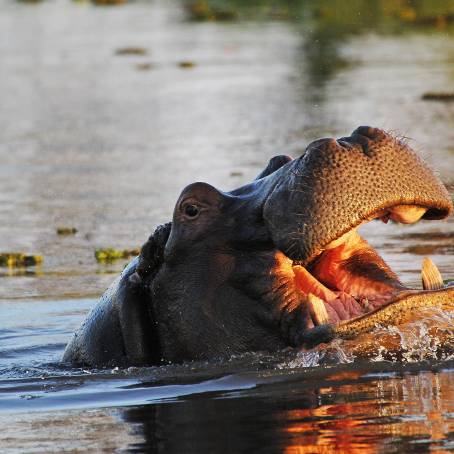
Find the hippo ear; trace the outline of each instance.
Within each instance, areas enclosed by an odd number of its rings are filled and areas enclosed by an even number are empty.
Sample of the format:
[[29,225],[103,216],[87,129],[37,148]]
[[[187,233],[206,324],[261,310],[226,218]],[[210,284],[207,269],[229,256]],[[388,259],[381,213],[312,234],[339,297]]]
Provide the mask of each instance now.
[[142,247],[139,257],[139,261],[135,272],[129,277],[130,281],[137,284],[142,282],[149,277],[153,278],[159,269],[163,261],[164,249],[170,234],[172,224],[171,222],[158,226],[154,232]]
[[185,199],[193,199],[199,202],[208,206],[217,206],[221,204],[227,197],[224,193],[220,191],[213,186],[207,183],[203,182],[195,182],[185,187],[182,192],[176,204],[176,210]]
[[292,161],[292,157],[285,155],[279,155],[270,159],[270,160],[267,166],[254,180],[258,180],[267,176],[273,173],[281,167],[291,161]]

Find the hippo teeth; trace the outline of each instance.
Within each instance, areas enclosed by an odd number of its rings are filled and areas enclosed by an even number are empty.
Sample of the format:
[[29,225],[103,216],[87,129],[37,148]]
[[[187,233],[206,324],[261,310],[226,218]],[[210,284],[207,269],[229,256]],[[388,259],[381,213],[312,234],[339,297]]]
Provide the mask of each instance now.
[[307,296],[307,305],[311,318],[313,322],[314,326],[322,325],[328,323],[329,323],[329,317],[325,305],[324,301],[310,292]]
[[443,288],[444,283],[441,274],[436,266],[430,258],[425,257],[422,264],[421,276],[422,280],[423,290],[438,290]]
[[[307,309],[307,324],[314,327],[326,324],[336,324],[365,315],[388,305],[402,292],[409,290],[369,243],[361,237],[356,226],[327,244],[311,260],[292,260],[293,281],[303,296]],[[381,210],[366,218],[363,224],[377,218],[385,223],[389,220],[400,223],[411,224],[419,221],[427,213],[427,208],[415,205],[395,205]],[[426,258],[423,262],[421,273],[423,290],[434,291],[442,289],[444,285],[440,272],[430,259]]]

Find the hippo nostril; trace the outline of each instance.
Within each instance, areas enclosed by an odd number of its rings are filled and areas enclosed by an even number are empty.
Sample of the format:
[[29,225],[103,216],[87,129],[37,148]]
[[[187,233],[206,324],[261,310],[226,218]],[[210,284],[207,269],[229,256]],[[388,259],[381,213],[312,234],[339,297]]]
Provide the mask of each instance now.
[[338,138],[337,142],[342,148],[349,149],[354,148],[354,146],[351,142],[347,140],[349,138],[347,137],[343,137],[339,139]]
[[365,136],[366,137],[372,140],[383,139],[386,135],[386,134],[382,129],[370,127],[371,126],[360,126],[352,132],[352,136],[357,135]]
[[371,139],[365,136],[361,135],[352,135],[352,137],[356,142],[356,143],[360,144],[363,150],[364,154],[368,156],[368,157],[372,157],[374,155],[374,151],[372,147],[371,148],[372,143]]
[[372,143],[371,139],[363,135],[353,133],[350,137],[345,137],[341,138],[338,142],[342,143],[345,148],[345,144],[350,144],[351,149],[351,146],[360,145],[365,155],[371,158],[374,154],[374,149],[371,147]]

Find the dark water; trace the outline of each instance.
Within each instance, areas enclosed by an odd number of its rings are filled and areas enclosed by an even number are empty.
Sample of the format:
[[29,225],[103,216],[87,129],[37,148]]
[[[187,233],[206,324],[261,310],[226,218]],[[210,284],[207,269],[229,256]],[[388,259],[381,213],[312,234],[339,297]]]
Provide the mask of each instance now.
[[[186,184],[202,179],[224,190],[239,186],[254,177],[275,153],[298,154],[311,140],[325,135],[344,136],[361,124],[379,126],[411,138],[411,142],[437,170],[452,192],[454,188],[454,103],[422,101],[424,92],[451,92],[454,88],[454,34],[448,23],[432,19],[431,1],[421,8],[383,13],[382,2],[357,2],[349,9],[335,2],[306,2],[298,20],[287,19],[297,11],[269,10],[258,1],[258,18],[240,8],[239,22],[193,22],[180,1],[135,2],[117,7],[96,7],[88,3],[51,0],[31,4],[10,0],[0,3],[0,250],[43,254],[44,265],[26,270],[0,269],[0,445],[2,452],[84,451],[231,452],[446,452],[454,449],[454,357],[438,355],[439,346],[426,336],[429,321],[452,329],[452,314],[439,314],[399,331],[406,354],[398,363],[385,362],[380,355],[367,362],[355,360],[347,343],[336,343],[329,351],[287,352],[269,356],[248,355],[221,362],[172,365],[159,368],[98,371],[66,368],[58,364],[64,346],[87,312],[125,264],[99,265],[93,255],[97,247],[133,248],[141,245],[156,225],[169,219],[179,193]],[[454,279],[454,222],[427,222],[408,227],[371,223],[362,230],[407,285],[419,286],[419,271],[424,255],[430,255],[446,279]],[[117,49],[143,47],[142,55],[117,55]],[[56,227],[77,227],[75,236],[57,236]],[[194,63],[190,68],[181,68],[182,61]],[[303,2],[289,2],[299,8]]]

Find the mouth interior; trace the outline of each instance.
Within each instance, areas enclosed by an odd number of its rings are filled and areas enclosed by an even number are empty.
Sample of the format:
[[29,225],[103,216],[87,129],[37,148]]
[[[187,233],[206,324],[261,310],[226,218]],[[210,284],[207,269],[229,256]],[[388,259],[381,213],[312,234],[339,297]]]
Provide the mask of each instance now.
[[[292,265],[295,285],[304,296],[312,294],[323,301],[328,318],[328,322],[334,324],[368,313],[392,301],[398,293],[408,289],[400,281],[397,276],[374,249],[359,235],[356,227],[325,246],[320,254],[316,257],[304,268],[294,260]],[[377,219],[386,223],[390,220],[408,224],[418,222],[428,209],[419,206],[405,205],[400,205],[376,212],[362,223]],[[317,320],[312,317],[308,322],[309,328],[318,324]]]

